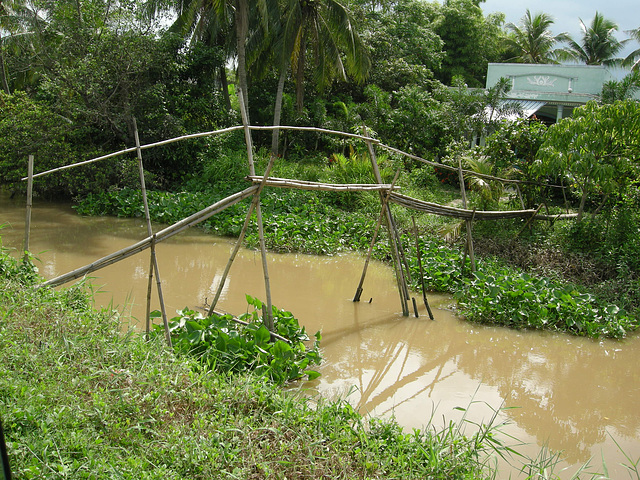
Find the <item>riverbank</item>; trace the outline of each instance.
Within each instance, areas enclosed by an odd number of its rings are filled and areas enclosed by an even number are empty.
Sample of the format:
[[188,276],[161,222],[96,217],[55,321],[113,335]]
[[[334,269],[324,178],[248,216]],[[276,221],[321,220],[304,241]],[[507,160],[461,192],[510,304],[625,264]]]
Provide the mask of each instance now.
[[13,471],[18,478],[240,478],[489,478],[495,474],[483,461],[498,448],[495,426],[484,427],[476,434],[465,438],[456,425],[406,434],[394,421],[365,421],[347,402],[300,398],[251,375],[226,376],[199,369],[192,357],[176,355],[167,349],[160,338],[147,343],[136,331],[121,332],[121,320],[110,311],[94,312],[89,298],[80,285],[60,292],[29,287],[39,279],[32,266],[2,254],[0,262],[0,356],[3,369],[0,379],[0,410]]

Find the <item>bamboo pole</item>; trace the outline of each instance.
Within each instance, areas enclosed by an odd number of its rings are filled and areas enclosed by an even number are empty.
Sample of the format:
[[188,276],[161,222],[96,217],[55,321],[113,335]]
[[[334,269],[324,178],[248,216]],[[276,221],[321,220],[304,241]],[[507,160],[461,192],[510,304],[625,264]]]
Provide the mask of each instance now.
[[412,220],[414,229],[416,248],[416,255],[419,268],[420,275],[423,300],[429,316],[430,320],[434,321],[434,317],[427,298],[426,292],[426,288],[424,278],[424,273],[419,244],[417,224],[413,215]]
[[[408,298],[406,284],[401,265],[399,261],[399,256],[394,234],[391,211],[388,202],[383,209],[385,212],[386,221],[393,260],[394,260],[394,267],[396,271],[396,279],[398,287],[398,291],[400,296],[403,316],[409,316],[409,309],[407,303]],[[378,184],[382,184],[382,178],[378,167],[376,154],[371,141],[365,140],[368,150],[375,178]],[[365,126],[362,128],[366,138],[368,138]],[[381,200],[383,204],[383,194],[380,192]]]
[[151,257],[155,274],[159,301],[160,305],[166,340],[170,348],[172,348],[172,344],[166,312],[159,269],[155,252],[155,237],[153,234],[148,203],[144,174],[144,170],[142,157],[136,119],[133,117],[134,134],[138,163],[139,175],[142,194],[145,217],[147,229],[147,236],[152,238],[151,245]]
[[[466,262],[466,257],[468,253],[469,249],[469,243],[465,241],[465,244],[463,252],[463,257],[461,267],[461,276],[464,275],[464,270]],[[476,271],[473,268],[473,260],[472,263],[472,271]],[[473,221],[473,217],[470,222],[472,223]],[[475,213],[475,208],[474,211]]]
[[28,155],[28,177],[26,207],[25,234],[24,245],[23,250],[25,257],[29,251],[30,237],[30,228],[32,208],[33,179],[34,159],[34,155]]
[[534,214],[527,220],[525,224],[515,237],[519,237],[535,218],[537,214],[541,208],[544,204],[540,204],[537,208]]
[[[264,277],[267,308],[266,324],[269,330],[274,331],[270,283],[266,251],[266,245],[264,237],[264,232],[260,201],[258,196],[258,201],[255,208],[258,227],[259,239]],[[250,175],[255,175],[255,165],[253,159],[253,148],[251,134],[248,121],[248,114],[243,96],[245,92],[238,91],[241,114],[244,128],[248,159],[249,165]]]
[[146,323],[145,321],[146,326],[145,330],[147,341],[150,337],[150,323],[151,303],[151,299],[153,283],[153,277],[155,252],[155,248],[156,238],[154,234],[151,241],[150,252],[150,263],[148,272],[148,286],[147,291],[146,314]]
[[241,246],[247,230],[252,215],[260,199],[260,193],[266,184],[275,159],[276,158],[272,155],[266,170],[262,178],[262,182],[258,185],[258,189],[255,194],[252,202],[249,207],[242,229],[231,254],[219,283],[216,293],[208,312],[209,317],[213,314],[222,292],[232,264]]
[[370,260],[380,227],[385,216],[386,208],[387,203],[390,197],[390,194],[400,173],[401,169],[399,167],[390,188],[384,198],[381,210],[370,244],[364,266],[360,281],[353,299],[353,302],[359,302],[363,291],[363,285]]
[[[136,254],[150,247],[152,240],[151,236],[139,241],[139,242],[110,254],[89,264],[72,271],[49,280],[37,286],[37,288],[45,286],[55,286],[63,284],[110,265]],[[157,243],[165,240],[227,208],[253,195],[258,186],[253,186],[226,198],[160,231],[155,234]]]
[[[265,185],[271,187],[286,188],[315,191],[350,192],[361,191],[379,191],[385,193],[392,188],[390,184],[330,184],[292,179],[288,179],[271,177],[266,180]],[[248,176],[247,178],[255,184],[261,184],[264,178],[263,176]],[[396,186],[392,189],[399,189],[400,187]]]
[[[465,220],[467,235],[467,246],[471,262],[472,273],[476,271],[476,267],[473,246],[472,230],[471,225],[472,220]],[[466,194],[465,185],[462,167],[461,158],[458,158],[459,170],[459,176],[460,184],[463,206],[466,210],[467,206],[467,201]],[[475,208],[474,210],[472,218],[475,217]],[[463,266],[464,269],[464,263]]]
[[[404,156],[413,160],[445,170],[456,172],[460,169],[444,164],[427,160],[421,157],[400,150],[382,143],[378,143],[380,147],[397,154]],[[554,188],[565,188],[560,185],[548,184],[543,184],[531,181],[512,179],[508,179],[497,177],[491,175],[478,173],[471,171],[463,170],[463,174],[471,175],[488,180],[492,180],[499,181],[504,183],[521,184],[543,186]]]

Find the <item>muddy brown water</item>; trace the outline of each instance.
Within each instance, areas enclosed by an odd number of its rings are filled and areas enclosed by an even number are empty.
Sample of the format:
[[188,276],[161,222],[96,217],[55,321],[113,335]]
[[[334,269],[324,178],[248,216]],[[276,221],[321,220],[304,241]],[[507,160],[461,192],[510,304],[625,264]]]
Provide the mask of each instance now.
[[[269,254],[268,264],[274,305],[292,312],[310,332],[323,331],[321,378],[301,386],[311,394],[345,397],[362,412],[394,417],[407,429],[423,427],[431,420],[434,425],[463,420],[459,407],[467,408],[466,419],[475,423],[488,421],[496,409],[507,443],[516,444],[505,436],[510,434],[526,444],[517,450],[534,457],[543,445],[563,453],[564,479],[592,457],[592,470],[602,471],[603,456],[611,478],[630,478],[620,463],[626,461],[616,443],[633,459],[640,458],[640,336],[635,335],[623,341],[595,341],[555,334],[517,331],[474,325],[455,317],[452,298],[442,295],[429,295],[436,321],[430,321],[422,308],[420,318],[403,318],[391,269],[379,263],[370,264],[360,304],[351,302],[365,262],[360,255],[342,255],[330,257]],[[79,217],[67,205],[36,203],[32,214],[31,247],[42,275],[50,279],[145,238],[146,228],[141,220]],[[157,246],[159,267],[169,315],[186,306],[196,309],[212,298],[233,245],[231,240],[206,235],[194,228]],[[149,259],[146,252],[92,274],[97,304],[114,306],[140,320],[144,315]],[[245,294],[265,299],[260,252],[241,250],[234,264],[218,307],[238,315],[246,311]],[[20,251],[24,237],[25,200],[11,201],[4,195],[0,199],[0,234],[4,246]],[[467,433],[475,431],[469,422]],[[155,292],[153,308],[158,308]]]

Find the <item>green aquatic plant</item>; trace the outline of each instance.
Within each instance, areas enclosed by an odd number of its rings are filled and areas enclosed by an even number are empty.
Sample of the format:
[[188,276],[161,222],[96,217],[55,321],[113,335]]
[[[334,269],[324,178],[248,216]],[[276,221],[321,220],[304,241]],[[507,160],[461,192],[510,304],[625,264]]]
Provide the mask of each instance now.
[[[279,336],[273,336],[260,317],[264,304],[259,300],[247,295],[247,302],[254,310],[241,316],[237,323],[231,315],[215,315],[207,316],[186,308],[168,322],[175,352],[196,356],[202,368],[223,373],[231,373],[252,372],[267,379],[273,383],[280,384],[305,377],[311,380],[319,376],[318,372],[309,368],[313,365],[319,365],[321,358],[319,350],[320,332],[315,333],[315,340],[312,345],[307,345],[310,341],[304,327],[300,326],[296,318],[289,312],[272,307],[275,333]],[[164,331],[163,326],[156,326],[156,334],[163,335]],[[160,312],[153,312],[152,317],[158,317]]]

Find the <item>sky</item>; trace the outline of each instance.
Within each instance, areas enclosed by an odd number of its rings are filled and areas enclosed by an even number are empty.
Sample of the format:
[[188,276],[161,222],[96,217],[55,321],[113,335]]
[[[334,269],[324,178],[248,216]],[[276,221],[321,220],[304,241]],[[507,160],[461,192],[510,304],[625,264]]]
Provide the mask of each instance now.
[[[505,14],[505,21],[518,24],[528,8],[533,15],[540,12],[546,13],[552,16],[555,22],[551,29],[554,34],[565,32],[569,33],[576,41],[581,37],[580,18],[587,26],[591,23],[596,11],[618,24],[619,28],[616,38],[620,40],[628,37],[623,31],[640,27],[640,0],[518,0],[487,0],[480,4],[485,14],[496,12],[501,12]],[[637,42],[631,41],[622,53],[622,57],[639,47]]]

